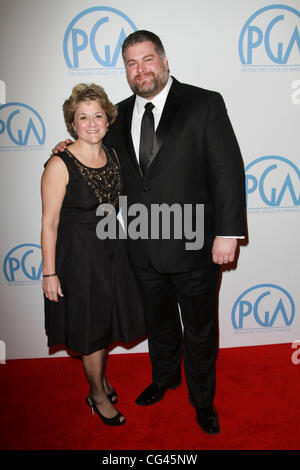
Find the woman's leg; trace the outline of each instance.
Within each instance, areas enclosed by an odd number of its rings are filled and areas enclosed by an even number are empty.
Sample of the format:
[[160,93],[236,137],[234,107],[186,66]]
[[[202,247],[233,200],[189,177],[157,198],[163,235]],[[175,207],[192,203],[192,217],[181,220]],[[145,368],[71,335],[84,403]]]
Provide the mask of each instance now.
[[[97,405],[97,407],[102,415],[107,418],[111,418],[115,417],[119,413],[116,409],[111,403],[107,397],[106,392],[104,385],[105,377],[105,369],[107,357],[107,349],[101,349],[91,354],[82,356],[83,364],[84,369],[90,386],[90,392],[93,399]],[[120,420],[124,419],[124,416]]]
[[[105,372],[104,373],[103,381],[103,385],[107,396],[109,396],[110,401],[114,404],[117,403],[118,399],[117,393],[115,391],[108,381],[105,375]],[[105,349],[104,358],[103,357],[104,363],[104,371],[105,371],[106,370],[106,366],[108,355],[108,351],[109,350]]]

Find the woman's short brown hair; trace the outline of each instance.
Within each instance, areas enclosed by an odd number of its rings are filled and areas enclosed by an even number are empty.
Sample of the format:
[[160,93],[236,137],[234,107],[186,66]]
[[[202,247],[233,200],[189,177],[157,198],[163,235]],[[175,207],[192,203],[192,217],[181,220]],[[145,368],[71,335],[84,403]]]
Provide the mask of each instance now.
[[104,112],[106,113],[109,124],[112,124],[115,120],[118,114],[116,106],[111,103],[105,91],[102,87],[95,84],[89,84],[81,83],[76,85],[73,89],[70,97],[65,101],[63,105],[63,109],[64,117],[67,129],[70,134],[73,138],[76,138],[76,134],[73,128],[74,116],[76,109],[80,102],[84,101],[97,100],[100,104]]

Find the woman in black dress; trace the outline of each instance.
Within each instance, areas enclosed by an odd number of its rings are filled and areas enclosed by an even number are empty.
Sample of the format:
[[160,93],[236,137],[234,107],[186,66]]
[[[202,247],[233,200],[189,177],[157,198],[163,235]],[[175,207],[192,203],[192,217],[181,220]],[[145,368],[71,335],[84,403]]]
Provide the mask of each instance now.
[[48,160],[42,178],[42,228],[43,286],[45,301],[45,326],[48,336],[48,347],[62,344],[82,355],[83,365],[90,387],[87,403],[101,418],[104,423],[110,425],[120,425],[125,423],[125,418],[113,405],[117,402],[118,396],[106,379],[105,374],[108,346],[116,341],[131,342],[145,334],[144,320],[139,296],[124,245],[124,239],[98,238],[96,228],[99,218],[96,214],[97,207],[102,204],[112,209],[110,217],[115,217],[118,211],[119,196],[122,190],[122,178],[118,158],[114,150],[103,145],[102,140],[117,114],[117,108],[111,104],[102,86],[79,84],[73,88],[71,96],[63,105],[64,116],[68,131],[75,139],[74,143]]

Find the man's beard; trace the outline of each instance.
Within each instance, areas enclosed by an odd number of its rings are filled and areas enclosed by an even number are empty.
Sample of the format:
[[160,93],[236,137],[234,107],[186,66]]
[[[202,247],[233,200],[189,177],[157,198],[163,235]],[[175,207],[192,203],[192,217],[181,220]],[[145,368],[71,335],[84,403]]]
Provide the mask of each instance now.
[[136,81],[132,80],[133,81],[128,81],[130,87],[134,94],[144,98],[151,98],[155,96],[164,88],[167,83],[169,76],[169,71],[167,70],[163,70],[160,74],[156,76],[152,72],[153,79],[151,83],[150,83],[148,87],[143,87],[139,85]]

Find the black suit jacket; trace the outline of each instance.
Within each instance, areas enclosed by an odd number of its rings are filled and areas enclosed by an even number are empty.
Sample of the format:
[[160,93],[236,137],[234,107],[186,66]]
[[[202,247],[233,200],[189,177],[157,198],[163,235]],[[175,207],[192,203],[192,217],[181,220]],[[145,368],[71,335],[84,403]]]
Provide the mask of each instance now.
[[150,210],[152,204],[190,204],[204,204],[205,210],[204,230],[205,234],[203,248],[195,250],[186,250],[187,239],[128,239],[129,254],[133,263],[140,267],[146,267],[150,261],[159,272],[183,272],[204,267],[212,263],[211,251],[213,240],[216,235],[231,236],[245,235],[245,207],[243,162],[237,141],[228,116],[223,99],[219,93],[180,83],[174,77],[157,130],[152,161],[145,176],[141,175],[131,136],[131,125],[135,96],[131,96],[118,104],[119,116],[107,135],[107,140],[116,150],[119,157],[125,180],[125,192],[128,198],[128,206],[135,203],[142,203]]

